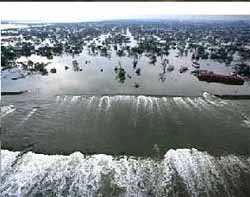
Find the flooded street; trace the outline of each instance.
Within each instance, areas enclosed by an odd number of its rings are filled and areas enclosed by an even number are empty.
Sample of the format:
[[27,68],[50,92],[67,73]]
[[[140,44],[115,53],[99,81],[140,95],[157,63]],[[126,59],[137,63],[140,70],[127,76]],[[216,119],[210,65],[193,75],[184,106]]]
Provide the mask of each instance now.
[[[56,73],[45,76],[34,74],[17,81],[13,80],[13,75],[18,74],[18,70],[3,70],[2,91],[10,92],[29,90],[25,94],[13,96],[3,96],[2,101],[3,110],[8,111],[3,113],[2,136],[3,147],[15,150],[23,150],[28,145],[33,144],[32,150],[39,153],[54,154],[68,154],[78,151],[89,154],[98,153],[117,155],[154,156],[154,146],[158,147],[162,156],[169,148],[195,148],[217,155],[233,153],[244,155],[249,155],[249,128],[250,112],[248,108],[250,100],[223,100],[216,97],[211,94],[226,95],[250,95],[250,84],[246,82],[243,86],[221,84],[202,82],[190,73],[196,69],[192,67],[191,52],[179,57],[178,50],[170,50],[168,57],[169,64],[174,66],[174,71],[164,71],[162,63],[164,57],[158,57],[156,64],[150,63],[150,59],[144,55],[139,56],[136,67],[132,66],[134,59],[130,57],[118,57],[113,49],[110,56],[106,57],[89,55],[87,47],[78,55],[63,54],[51,60],[34,55],[27,58],[23,56],[16,61],[24,62],[29,60],[36,61],[49,62],[48,69],[56,68]],[[232,73],[232,67],[210,60],[200,60],[201,69],[211,69],[219,73]],[[122,81],[116,70],[118,65],[126,72]],[[75,71],[71,61],[76,61],[82,71]],[[190,69],[184,73],[179,72],[180,66],[186,66]],[[135,44],[134,38],[127,28],[126,33]],[[99,39],[101,43],[108,35],[101,35]],[[139,67],[140,73],[136,72]],[[134,84],[139,84],[136,88]]]
[[[224,95],[250,95],[250,82],[246,81],[243,86],[228,85],[202,82],[190,73],[196,70],[192,65],[192,61],[191,57],[193,53],[190,51],[180,57],[178,49],[171,49],[168,56],[157,57],[156,63],[152,64],[150,58],[145,55],[140,55],[136,67],[133,66],[134,57],[129,55],[118,57],[115,50],[111,50],[109,56],[105,57],[98,55],[90,55],[86,46],[79,55],[62,54],[61,56],[56,56],[51,60],[41,56],[33,55],[29,57],[22,57],[16,60],[18,62],[27,62],[30,60],[34,62],[44,62],[49,63],[46,69],[56,68],[56,74],[51,74],[48,76],[42,76],[38,74],[19,79],[17,83],[12,77],[18,77],[23,71],[18,69],[2,71],[2,92],[28,90],[47,96],[64,95],[116,95],[123,94],[127,95],[184,96],[201,96],[203,92],[210,92],[213,94]],[[211,70],[217,73],[224,74],[230,74],[233,70],[232,66],[226,66],[225,63],[220,63],[209,59],[207,60],[200,60],[200,70]],[[125,71],[124,79],[122,82],[114,69],[120,65]],[[129,37],[131,42],[124,45],[132,47],[136,44],[133,37],[128,28],[126,34]],[[167,58],[170,66],[173,66],[173,71],[166,71],[162,64],[163,60]],[[77,61],[82,71],[75,72],[71,61]],[[184,66],[189,70],[184,73],[180,73],[179,69]],[[106,37],[103,34],[98,41],[101,42]],[[139,84],[139,88],[134,88],[135,84]],[[64,69],[66,65],[69,69]],[[135,72],[139,69],[140,73]]]

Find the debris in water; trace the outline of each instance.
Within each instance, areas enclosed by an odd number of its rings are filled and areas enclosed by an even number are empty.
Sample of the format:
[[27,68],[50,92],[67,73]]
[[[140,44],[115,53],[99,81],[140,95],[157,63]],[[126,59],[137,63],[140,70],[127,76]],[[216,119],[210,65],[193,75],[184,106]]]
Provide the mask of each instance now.
[[74,71],[80,71],[81,68],[80,67],[78,62],[76,61],[78,60],[73,60],[72,63]]
[[135,71],[138,76],[141,75],[141,69],[139,68],[137,68],[136,71]]
[[172,72],[174,70],[174,66],[173,65],[169,65],[167,68],[168,73],[169,72]]
[[52,73],[56,73],[56,68],[53,68],[49,71]]
[[138,61],[136,60],[134,60],[133,63],[133,68],[135,69],[137,65]]
[[125,83],[124,82],[126,78],[126,72],[124,68],[122,68],[121,63],[119,60],[119,64],[118,62],[119,66],[119,69],[118,67],[114,67],[116,68],[114,69],[117,74],[116,78],[118,78],[121,83]]
[[43,75],[48,75],[48,73],[47,69],[43,69],[41,72],[40,70],[41,74],[42,75],[45,76]]
[[200,81],[212,82],[221,83],[232,85],[242,85],[244,84],[244,80],[241,77],[229,75],[215,74],[215,73],[202,70],[202,72],[200,69],[197,76]]
[[1,94],[2,96],[7,95],[15,95],[22,94],[30,91],[26,90],[23,90],[25,91],[21,91],[7,92],[1,92]]
[[135,88],[139,88],[139,84],[135,82],[134,86]]
[[181,66],[181,68],[179,70],[180,73],[183,73],[187,71],[188,69],[189,68],[185,66]]
[[1,117],[3,117],[9,114],[10,113],[14,112],[16,110],[14,106],[15,105],[9,105],[7,106],[2,106],[1,109]]

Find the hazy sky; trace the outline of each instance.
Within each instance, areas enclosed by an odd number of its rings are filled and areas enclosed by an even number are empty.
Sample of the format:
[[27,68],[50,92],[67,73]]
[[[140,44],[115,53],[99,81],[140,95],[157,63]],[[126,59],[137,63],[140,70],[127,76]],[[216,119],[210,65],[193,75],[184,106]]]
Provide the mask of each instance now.
[[244,2],[229,2],[225,3],[221,2],[199,2],[195,3],[189,2],[184,3],[182,2],[102,2],[66,2],[62,3],[50,2],[17,2],[13,3],[7,2],[0,2],[0,16],[1,20],[38,20],[54,22],[83,21],[115,19],[145,18],[156,18],[161,16],[176,15],[250,15],[250,3]]

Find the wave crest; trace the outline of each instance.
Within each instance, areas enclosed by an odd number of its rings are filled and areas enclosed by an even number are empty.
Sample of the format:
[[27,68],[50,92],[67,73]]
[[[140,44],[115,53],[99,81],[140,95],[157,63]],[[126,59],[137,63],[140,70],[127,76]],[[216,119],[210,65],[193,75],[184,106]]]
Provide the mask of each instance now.
[[201,152],[195,149],[178,149],[168,151],[162,160],[158,160],[127,157],[118,158],[108,155],[101,154],[89,156],[86,156],[79,152],[76,152],[68,156],[58,155],[47,155],[37,154],[30,152],[23,154],[20,152],[14,152],[6,150],[1,150],[2,164],[2,182],[0,189],[2,196],[7,196],[19,193],[19,194],[32,196],[41,194],[45,195],[70,196],[95,196],[99,194],[105,195],[122,196],[226,196],[247,196],[249,192],[250,162],[250,158],[243,157],[239,157],[232,155],[217,157],[212,156],[205,152]]

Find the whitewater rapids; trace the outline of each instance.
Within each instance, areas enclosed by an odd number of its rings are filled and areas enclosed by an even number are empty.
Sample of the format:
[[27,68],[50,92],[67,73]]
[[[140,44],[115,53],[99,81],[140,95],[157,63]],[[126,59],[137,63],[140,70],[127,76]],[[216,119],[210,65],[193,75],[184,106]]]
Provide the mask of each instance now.
[[140,158],[130,157],[116,157],[102,154],[86,156],[79,152],[66,156],[60,155],[48,155],[38,154],[31,152],[24,153],[5,150],[1,150],[2,176],[0,190],[2,197],[13,196],[198,196],[238,196],[243,197],[249,195],[250,165],[250,157],[240,157],[232,155],[217,157],[212,156],[205,152],[201,152],[195,149],[171,149],[165,154],[163,159]]

